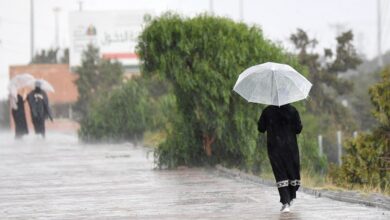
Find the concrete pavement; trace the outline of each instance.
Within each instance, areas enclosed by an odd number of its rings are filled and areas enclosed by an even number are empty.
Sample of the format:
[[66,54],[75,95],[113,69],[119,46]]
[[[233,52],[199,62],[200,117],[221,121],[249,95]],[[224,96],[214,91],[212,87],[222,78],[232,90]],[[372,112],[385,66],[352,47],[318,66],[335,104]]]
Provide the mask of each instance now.
[[30,136],[20,141],[13,140],[11,133],[0,133],[0,219],[344,219],[390,219],[390,211],[382,209],[335,201],[325,198],[317,198],[300,192],[290,214],[279,213],[280,205],[276,188],[257,184],[240,179],[226,177],[212,169],[204,169],[154,170],[152,149],[134,146],[130,144],[108,144],[90,145],[80,144],[75,135],[48,134],[46,141],[34,136]]

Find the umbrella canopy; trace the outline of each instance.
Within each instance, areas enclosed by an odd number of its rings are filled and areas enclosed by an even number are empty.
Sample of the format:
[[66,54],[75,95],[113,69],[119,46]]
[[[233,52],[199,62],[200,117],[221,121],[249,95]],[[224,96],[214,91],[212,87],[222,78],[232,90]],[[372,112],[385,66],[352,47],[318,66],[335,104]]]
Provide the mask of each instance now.
[[263,64],[252,66],[239,75],[239,77],[233,89],[236,92],[249,102],[280,106],[307,98],[312,85],[308,80],[289,65],[269,62]]
[[55,92],[55,91],[52,85],[47,81],[43,79],[39,79],[35,80],[29,83],[29,86],[33,88],[34,88],[38,86],[43,90],[49,92]]
[[35,81],[35,78],[30,74],[26,73],[22,73],[22,74],[17,75],[10,80],[8,87],[10,94],[16,98],[17,94],[17,91],[21,88],[28,86]]

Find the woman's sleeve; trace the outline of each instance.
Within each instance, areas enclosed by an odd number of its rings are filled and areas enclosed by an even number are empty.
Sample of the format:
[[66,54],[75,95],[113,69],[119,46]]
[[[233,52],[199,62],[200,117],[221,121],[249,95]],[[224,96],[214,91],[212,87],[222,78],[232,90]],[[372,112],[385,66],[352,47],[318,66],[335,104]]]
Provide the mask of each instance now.
[[264,133],[266,130],[267,126],[266,124],[266,120],[265,111],[263,111],[258,121],[258,131],[262,133]]
[[43,93],[44,99],[44,105],[47,116],[48,117],[52,120],[53,120],[52,115],[51,109],[49,105],[49,102],[48,97],[46,93]]
[[300,118],[299,112],[297,111],[295,111],[295,132],[296,134],[300,134],[303,128]]

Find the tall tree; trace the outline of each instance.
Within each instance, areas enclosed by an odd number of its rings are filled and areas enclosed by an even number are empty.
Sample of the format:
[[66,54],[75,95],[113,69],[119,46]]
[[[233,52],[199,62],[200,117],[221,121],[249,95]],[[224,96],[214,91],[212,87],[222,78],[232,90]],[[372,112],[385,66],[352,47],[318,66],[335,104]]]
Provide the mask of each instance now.
[[[345,121],[346,113],[346,109],[341,104],[337,102],[337,96],[344,95],[352,90],[352,83],[346,80],[341,79],[337,76],[350,69],[356,69],[357,65],[361,62],[352,43],[353,35],[351,31],[346,32],[337,37],[337,48],[335,53],[330,49],[324,49],[324,53],[323,57],[330,61],[324,63],[320,61],[320,54],[313,52],[317,44],[317,40],[309,37],[306,32],[301,29],[297,29],[297,32],[291,35],[290,39],[297,51],[299,62],[303,65],[307,66],[309,70],[309,78],[313,85],[311,93],[312,102],[308,102],[308,110],[316,114],[329,114],[334,116],[337,121],[341,122]],[[333,54],[337,55],[335,59],[333,59]],[[312,52],[308,52],[308,48],[312,50]]]
[[[235,82],[240,72],[253,65],[270,61],[288,63],[297,69],[302,70],[296,59],[285,52],[279,47],[264,37],[261,30],[256,27],[249,27],[242,23],[236,23],[229,19],[206,16],[198,16],[194,18],[183,18],[177,15],[166,14],[149,22],[139,39],[138,52],[142,61],[142,72],[147,76],[159,75],[171,83],[177,104],[177,114],[167,139],[156,151],[159,164],[176,165],[192,165],[201,163],[205,161],[213,161],[233,165],[241,165],[251,168],[261,163],[261,153],[260,142],[256,128],[257,121],[263,106],[248,103],[232,91]],[[318,157],[314,158],[310,161],[317,161]]]
[[88,111],[88,115],[81,121],[79,133],[80,138],[85,141],[103,141],[107,140],[112,141],[119,141],[126,140],[137,141],[142,140],[143,134],[151,123],[151,118],[156,115],[157,111],[151,112],[151,111],[155,105],[151,104],[149,97],[149,93],[142,78],[137,78],[129,81],[118,88],[104,95],[104,97],[93,103],[93,107]]
[[[327,69],[329,73],[340,73],[345,72],[350,69],[356,69],[356,68],[362,61],[357,52],[353,44],[352,45],[353,38],[353,34],[351,30],[346,32],[345,32],[336,38],[337,41],[336,56],[335,60],[331,63],[329,65]],[[324,54],[327,55],[332,55],[330,54]]]
[[66,48],[63,52],[63,54],[61,58],[60,59],[60,63],[67,64],[69,64],[69,48]]
[[77,102],[75,106],[77,110],[82,118],[88,113],[89,106],[101,95],[107,94],[109,92],[114,88],[121,84],[123,77],[123,67],[119,62],[108,60],[101,59],[99,53],[99,49],[92,45],[88,45],[87,49],[83,52],[82,62],[81,66],[76,68],[75,72],[80,76],[76,81],[76,84],[78,89],[79,97]]
[[290,39],[294,45],[296,50],[298,50],[298,59],[300,63],[301,64],[308,67],[309,68],[309,72],[313,74],[317,74],[320,70],[320,66],[318,62],[319,55],[315,53],[312,52],[315,48],[318,43],[319,42],[315,39],[310,39],[306,32],[301,29],[298,28],[296,33],[291,35]]
[[51,49],[45,50],[41,50],[39,53],[35,54],[30,63],[33,64],[55,64],[60,63],[65,64],[69,63],[69,49],[67,48],[62,52],[64,52],[62,56],[60,58],[59,56],[59,52],[60,52],[59,48],[53,49],[52,47]]

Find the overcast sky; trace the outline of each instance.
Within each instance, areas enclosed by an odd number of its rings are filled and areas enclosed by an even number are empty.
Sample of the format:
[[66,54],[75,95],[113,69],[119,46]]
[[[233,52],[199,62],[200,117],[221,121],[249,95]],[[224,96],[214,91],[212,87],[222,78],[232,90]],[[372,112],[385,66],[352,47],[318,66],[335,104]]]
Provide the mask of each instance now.
[[[291,47],[288,42],[289,35],[298,28],[304,29],[311,36],[317,38],[320,43],[319,48],[328,47],[333,47],[337,44],[334,39],[338,31],[352,29],[355,35],[355,43],[359,51],[369,58],[375,57],[377,49],[377,1],[372,0],[248,0],[243,0],[244,8],[244,22],[259,25],[263,29],[265,36],[274,41],[279,42],[287,48]],[[9,65],[26,64],[30,61],[30,0],[0,0],[0,99],[7,97],[8,69]],[[62,9],[59,13],[60,25],[60,44],[61,48],[69,46],[68,20],[68,12],[79,10],[79,0],[35,0],[35,50],[50,48],[54,45],[55,35],[55,25],[53,8],[58,7]],[[157,15],[168,10],[175,11],[188,16],[192,16],[210,10],[210,0],[86,0],[82,0],[83,10],[148,10],[154,11]],[[239,0],[213,0],[214,13],[220,16],[226,16],[239,21]],[[389,0],[381,0],[383,45],[384,51],[390,49],[389,31],[390,27]]]

